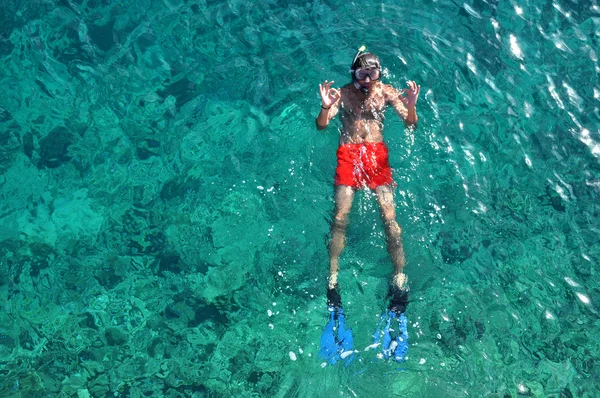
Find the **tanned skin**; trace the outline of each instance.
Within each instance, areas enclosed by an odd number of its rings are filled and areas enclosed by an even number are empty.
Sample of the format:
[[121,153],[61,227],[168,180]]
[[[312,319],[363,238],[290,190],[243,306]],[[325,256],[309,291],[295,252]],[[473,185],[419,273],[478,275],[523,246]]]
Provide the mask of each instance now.
[[[372,81],[368,75],[364,79],[356,81],[360,86],[368,89],[367,95],[352,83],[338,89],[332,87],[334,82],[324,81],[319,87],[322,103],[321,111],[316,119],[317,128],[321,130],[326,128],[331,120],[339,114],[342,126],[339,146],[352,143],[374,143],[383,142],[384,111],[387,106],[391,106],[407,126],[415,126],[418,120],[416,109],[420,88],[414,81],[407,81],[407,88],[399,91],[390,85],[384,84],[378,80]],[[401,236],[402,230],[396,219],[395,205],[392,186],[385,185],[376,187],[375,191],[386,235],[387,250],[395,267],[391,284],[401,290],[407,283],[407,278],[403,271],[406,261]],[[331,227],[331,239],[329,247],[330,266],[329,289],[336,288],[339,270],[339,257],[345,245],[345,235],[349,214],[356,189],[348,186],[340,185],[335,187],[335,209]]]

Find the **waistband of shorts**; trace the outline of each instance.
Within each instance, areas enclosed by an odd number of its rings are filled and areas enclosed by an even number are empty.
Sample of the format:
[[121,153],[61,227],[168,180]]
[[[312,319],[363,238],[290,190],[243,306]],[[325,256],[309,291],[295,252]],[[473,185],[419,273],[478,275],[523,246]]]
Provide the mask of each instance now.
[[348,143],[340,145],[340,148],[343,147],[353,148],[365,146],[365,147],[370,146],[382,146],[386,147],[386,144],[383,142],[367,142],[365,143]]

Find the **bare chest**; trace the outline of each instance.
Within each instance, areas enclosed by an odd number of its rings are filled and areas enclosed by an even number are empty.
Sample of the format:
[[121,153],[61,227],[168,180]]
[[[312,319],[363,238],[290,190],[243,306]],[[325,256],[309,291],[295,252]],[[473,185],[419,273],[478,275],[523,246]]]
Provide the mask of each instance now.
[[349,95],[342,99],[342,114],[345,118],[369,120],[370,119],[383,120],[383,112],[385,108],[385,100],[382,94],[378,93],[370,93],[369,96],[359,98],[359,95]]

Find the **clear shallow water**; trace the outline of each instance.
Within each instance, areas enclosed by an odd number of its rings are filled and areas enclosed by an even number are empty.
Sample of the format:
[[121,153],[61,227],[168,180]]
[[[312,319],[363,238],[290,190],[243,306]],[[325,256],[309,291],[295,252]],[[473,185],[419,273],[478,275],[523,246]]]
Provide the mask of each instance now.
[[[408,6],[382,3],[164,2],[107,3],[66,1],[35,4],[5,2],[1,31],[0,195],[1,389],[3,396],[106,396],[422,396],[598,396],[598,301],[600,146],[598,59],[600,10],[594,2],[465,3],[421,2]],[[349,366],[322,367],[317,355],[319,337],[326,320],[325,290],[328,260],[325,245],[333,203],[331,199],[337,132],[332,126],[325,133],[314,130],[318,83],[326,78],[344,85],[352,56],[361,44],[379,55],[387,71],[384,81],[401,87],[408,78],[421,84],[419,129],[410,133],[389,110],[385,132],[397,187],[398,218],[403,227],[412,292],[409,360],[402,366],[377,360],[373,353],[359,353]],[[346,310],[358,351],[371,344],[391,270],[374,199],[365,192],[356,198],[340,278]]]

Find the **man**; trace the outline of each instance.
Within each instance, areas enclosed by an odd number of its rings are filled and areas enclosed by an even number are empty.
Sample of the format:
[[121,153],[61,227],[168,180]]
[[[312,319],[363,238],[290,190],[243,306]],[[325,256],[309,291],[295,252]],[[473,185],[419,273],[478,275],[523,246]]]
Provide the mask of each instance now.
[[[384,143],[383,130],[384,110],[389,104],[408,126],[416,126],[417,120],[416,105],[421,87],[413,81],[408,81],[406,89],[399,91],[390,85],[384,84],[380,81],[381,67],[378,57],[361,47],[355,57],[350,70],[352,82],[338,90],[332,87],[333,82],[326,81],[319,85],[322,104],[320,112],[316,119],[317,128],[321,130],[326,128],[331,120],[339,113],[342,124],[340,143],[337,153],[337,166],[335,176],[335,212],[331,227],[331,240],[329,248],[330,264],[330,272],[327,295],[329,305],[332,310],[332,320],[344,321],[341,305],[341,298],[337,289],[337,283],[339,268],[339,258],[344,246],[348,216],[356,190],[369,188],[375,192],[383,221],[388,252],[394,265],[394,270],[390,288],[391,297],[388,316],[400,320],[400,329],[406,330],[405,319],[402,326],[402,318],[408,302],[408,291],[407,278],[403,271],[405,264],[405,257],[401,237],[401,229],[395,218],[395,211],[392,174],[388,159],[388,150]],[[397,360],[402,360],[405,353],[395,353],[385,346],[386,335],[384,338],[384,356],[392,356]]]

